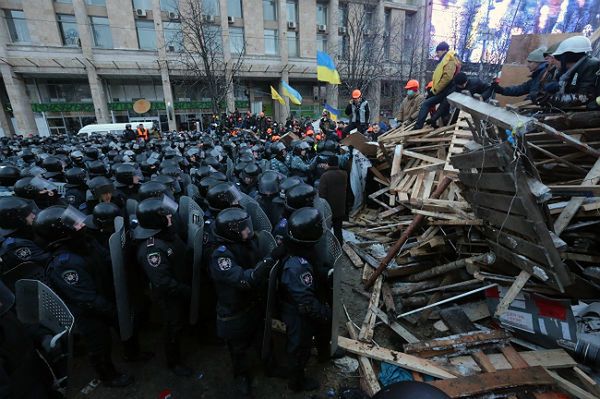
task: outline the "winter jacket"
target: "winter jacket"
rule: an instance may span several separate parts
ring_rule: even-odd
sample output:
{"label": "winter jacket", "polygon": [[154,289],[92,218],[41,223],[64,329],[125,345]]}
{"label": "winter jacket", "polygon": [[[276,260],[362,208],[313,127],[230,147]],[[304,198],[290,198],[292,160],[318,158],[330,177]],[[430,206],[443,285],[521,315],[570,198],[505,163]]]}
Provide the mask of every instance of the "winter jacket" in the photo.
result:
{"label": "winter jacket", "polygon": [[369,106],[367,100],[363,99],[357,104],[351,103],[346,107],[345,112],[346,115],[349,116],[350,122],[362,125],[368,124],[370,117],[370,111]]}
{"label": "winter jacket", "polygon": [[559,85],[562,89],[551,98],[550,102],[556,106],[563,107],[585,105],[590,109],[597,109],[596,97],[600,96],[600,61],[596,58],[587,56],[577,63],[573,71],[568,71],[559,78]]}
{"label": "winter jacket", "polygon": [[409,122],[417,119],[420,108],[425,99],[425,95],[418,93],[412,97],[406,96],[400,105],[400,109],[397,118],[399,122]]}
{"label": "winter jacket", "polygon": [[434,71],[432,79],[433,85],[430,91],[435,95],[441,93],[451,82],[457,72],[460,68],[460,61],[456,56],[454,51],[448,51],[437,65]]}
{"label": "winter jacket", "polygon": [[344,217],[346,204],[346,195],[348,176],[347,172],[336,167],[329,167],[323,174],[320,179],[319,186],[319,196],[328,202],[332,210],[332,218],[339,218]]}
{"label": "winter jacket", "polygon": [[543,88],[539,86],[541,82],[548,65],[547,63],[541,63],[531,74],[529,80],[519,85],[497,88],[496,92],[505,96],[516,97],[527,95],[527,100],[535,100],[540,92]]}

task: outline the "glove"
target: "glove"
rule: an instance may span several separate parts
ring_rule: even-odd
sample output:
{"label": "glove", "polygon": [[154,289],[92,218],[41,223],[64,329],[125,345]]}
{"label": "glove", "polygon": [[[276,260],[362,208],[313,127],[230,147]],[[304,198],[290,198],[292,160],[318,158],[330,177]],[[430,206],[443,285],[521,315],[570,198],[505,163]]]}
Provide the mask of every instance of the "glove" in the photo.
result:
{"label": "glove", "polygon": [[351,146],[348,146],[349,153],[352,154],[353,154],[354,146],[350,145]]}
{"label": "glove", "polygon": [[286,246],[282,244],[276,247],[271,251],[270,256],[273,260],[277,261],[283,259],[287,254],[287,250]]}

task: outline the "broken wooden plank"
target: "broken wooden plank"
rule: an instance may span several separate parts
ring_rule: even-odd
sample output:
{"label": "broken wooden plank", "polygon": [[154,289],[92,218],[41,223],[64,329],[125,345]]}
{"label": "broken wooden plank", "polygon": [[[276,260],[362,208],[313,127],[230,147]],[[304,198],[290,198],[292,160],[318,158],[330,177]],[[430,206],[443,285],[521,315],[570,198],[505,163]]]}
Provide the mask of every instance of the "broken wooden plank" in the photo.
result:
{"label": "broken wooden plank", "polygon": [[359,337],[359,341],[371,341],[376,320],[376,316],[371,309],[379,307],[379,303],[383,281],[383,276],[379,276],[374,285],[366,315],[360,330]]}
{"label": "broken wooden plank", "polygon": [[[358,356],[359,366],[362,373],[362,379],[364,382],[364,386],[366,393],[370,396],[374,395],[382,389],[377,378],[377,376],[373,369],[371,362],[368,358],[363,356]],[[354,326],[352,322],[348,321],[346,325],[349,333],[352,339],[356,340],[358,335]]]}
{"label": "broken wooden plank", "polygon": [[389,318],[381,309],[374,309],[375,312],[378,318],[382,321],[408,343],[420,342],[421,341],[417,338],[405,328],[400,324],[394,320]]}
{"label": "broken wooden plank", "polygon": [[455,379],[429,382],[432,386],[439,388],[452,398],[465,398],[492,392],[496,394],[511,392],[517,392],[524,388],[548,387],[554,385],[555,379],[542,367],[538,366],[517,370],[501,370],[491,373],[487,373]]}
{"label": "broken wooden plank", "polygon": [[359,341],[340,336],[338,339],[338,346],[347,351],[355,354],[368,357],[375,360],[382,361],[410,370],[416,371],[431,376],[444,379],[453,379],[457,377],[434,362],[414,356],[380,347],[370,344],[363,343]]}
{"label": "broken wooden plank", "polygon": [[352,248],[346,243],[341,247],[344,252],[348,257],[354,266],[354,267],[359,268],[363,267],[364,265],[363,261],[361,259]]}
{"label": "broken wooden plank", "polygon": [[503,298],[501,300],[496,309],[494,316],[498,318],[507,311],[510,305],[520,292],[527,282],[531,276],[529,272],[522,270]]}
{"label": "broken wooden plank", "polygon": [[[540,350],[519,352],[519,354],[529,366],[542,366],[549,369],[570,369],[578,364],[564,349],[551,349],[549,350]],[[457,356],[449,359],[449,362],[460,369],[471,369],[475,371],[479,367],[470,356]],[[503,354],[497,353],[487,355],[494,367],[498,370],[511,369],[512,365],[508,361]]]}
{"label": "broken wooden plank", "polygon": [[573,370],[575,374],[580,381],[586,388],[589,392],[594,394],[600,397],[600,385],[592,378],[579,367],[574,367]]}
{"label": "broken wooden plank", "polygon": [[578,386],[565,379],[553,371],[547,370],[547,372],[556,383],[559,387],[571,395],[579,399],[599,399],[596,395],[590,393]]}
{"label": "broken wooden plank", "polygon": [[410,354],[417,354],[421,357],[426,357],[426,358],[451,354],[462,354],[475,348],[500,345],[508,342],[512,336],[503,330],[493,330],[488,332],[477,331],[454,335],[442,338],[408,344],[404,345],[404,352]]}

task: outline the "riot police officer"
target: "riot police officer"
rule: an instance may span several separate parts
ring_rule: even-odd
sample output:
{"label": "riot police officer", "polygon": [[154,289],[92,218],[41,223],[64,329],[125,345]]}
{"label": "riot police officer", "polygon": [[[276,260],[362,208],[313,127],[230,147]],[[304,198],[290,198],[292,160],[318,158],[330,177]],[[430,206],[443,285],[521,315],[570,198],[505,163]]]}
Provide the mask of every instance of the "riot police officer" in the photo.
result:
{"label": "riot police officer", "polygon": [[78,167],[74,167],[66,170],[65,175],[66,182],[65,187],[65,198],[67,203],[77,208],[85,213],[87,209],[86,198],[86,191],[87,187],[85,182],[86,176],[86,171],[83,169]]}
{"label": "riot police officer", "polygon": [[47,269],[47,277],[54,290],[65,302],[75,317],[79,329],[85,340],[91,363],[99,378],[108,387],[123,387],[133,383],[133,377],[117,372],[111,357],[111,339],[110,326],[114,323],[116,315],[112,303],[100,293],[101,282],[96,274],[96,260],[92,255],[85,236],[85,215],[71,206],[52,206],[40,212],[34,223],[34,228],[38,235],[47,242],[47,248],[52,253]]}
{"label": "riot police officer", "polygon": [[283,203],[275,200],[278,196],[280,189],[280,183],[284,176],[277,172],[268,170],[260,175],[258,181],[258,195],[256,199],[259,205],[268,217],[271,225],[275,226],[281,218],[283,211]]}
{"label": "riot police officer", "polygon": [[286,145],[280,142],[273,144],[270,148],[274,158],[271,159],[271,169],[276,171],[286,176],[288,176],[290,172],[288,165]]}
{"label": "riot police officer", "polygon": [[[0,247],[0,265],[2,274],[12,271],[25,262],[33,262],[43,271],[49,259],[50,255],[37,245],[34,241],[34,235],[32,226],[35,218],[34,210],[32,204],[24,199],[16,197],[5,197],[0,199],[0,232],[5,238]],[[26,278],[22,274],[20,278]]]}
{"label": "riot police officer", "polygon": [[290,164],[290,174],[301,177],[305,182],[309,181],[313,177],[309,174],[315,169],[316,165],[316,158],[311,161],[308,160],[308,154],[310,147],[308,143],[303,140],[294,147],[293,153]]}
{"label": "riot police officer", "polygon": [[39,209],[44,209],[54,205],[64,205],[64,202],[58,194],[58,187],[42,177],[36,176],[34,177],[25,177],[18,180],[14,186],[15,195],[26,199],[33,200]]}
{"label": "riot police officer", "polygon": [[289,189],[285,194],[284,207],[281,218],[275,226],[273,230],[273,235],[275,238],[278,245],[282,243],[287,233],[288,225],[288,220],[292,213],[297,210],[304,207],[312,207],[316,196],[316,190],[312,186],[305,184],[298,184]]}
{"label": "riot police officer", "polygon": [[282,320],[286,325],[286,331],[287,341],[286,348],[291,368],[289,388],[295,391],[309,391],[319,388],[319,383],[315,380],[306,376],[304,369],[309,359],[312,346],[312,337],[316,337],[320,349],[327,346],[329,337],[324,332],[330,330],[331,309],[327,304],[320,301],[317,294],[318,285],[323,284],[325,279],[316,274],[322,272],[315,269],[317,255],[314,250],[323,233],[322,215],[316,208],[300,208],[289,217],[286,245],[289,256],[284,262],[280,277],[279,295],[281,307]]}
{"label": "riot police officer", "polygon": [[13,195],[13,187],[15,183],[19,180],[20,176],[20,169],[13,165],[0,165],[0,196],[9,196]]}
{"label": "riot police officer", "polygon": [[262,287],[275,261],[270,257],[259,259],[258,243],[255,238],[251,218],[245,210],[237,208],[229,208],[219,213],[215,221],[215,233],[220,244],[212,255],[209,266],[211,276],[215,284],[218,297],[217,302],[217,335],[226,341],[232,359],[234,376],[238,397],[251,397],[250,373],[247,355],[255,340],[262,322],[258,289]]}
{"label": "riot police officer", "polygon": [[257,164],[253,162],[245,166],[243,170],[240,175],[240,187],[243,192],[253,198],[256,198],[257,194],[257,180],[259,175],[261,171]]}
{"label": "riot police officer", "polygon": [[117,167],[115,171],[116,189],[116,196],[122,198],[138,200],[138,190],[140,185],[141,175],[132,164],[122,164]]}
{"label": "riot police officer", "polygon": [[184,327],[184,318],[191,299],[191,288],[188,283],[190,279],[186,262],[186,248],[179,236],[173,223],[174,217],[177,210],[177,204],[170,198],[163,194],[162,198],[148,198],[139,203],[136,213],[139,224],[134,231],[134,239],[138,240],[137,257],[138,262],[142,267],[151,285],[153,299],[160,308],[164,332],[164,345],[167,367],[179,376],[192,376],[192,370],[181,363],[180,335]]}

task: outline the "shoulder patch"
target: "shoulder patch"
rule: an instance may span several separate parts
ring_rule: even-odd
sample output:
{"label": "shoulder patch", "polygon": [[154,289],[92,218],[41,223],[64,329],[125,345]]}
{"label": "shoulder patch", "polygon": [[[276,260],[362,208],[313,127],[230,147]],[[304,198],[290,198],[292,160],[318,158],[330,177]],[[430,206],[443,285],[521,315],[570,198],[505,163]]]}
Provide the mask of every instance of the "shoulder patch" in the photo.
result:
{"label": "shoulder patch", "polygon": [[287,220],[286,218],[282,218],[279,223],[280,228],[281,227],[283,227],[287,226]]}
{"label": "shoulder patch", "polygon": [[68,253],[63,253],[59,255],[57,259],[61,262],[65,262],[69,260],[70,256]]}
{"label": "shoulder patch", "polygon": [[78,273],[74,270],[68,270],[62,273],[62,277],[65,282],[70,285],[74,285],[78,283],[79,281],[79,277]]}
{"label": "shoulder patch", "polygon": [[148,263],[150,266],[155,268],[159,266],[161,262],[161,256],[159,252],[154,252],[147,255],[147,259]]}
{"label": "shoulder patch", "polygon": [[232,263],[231,258],[225,257],[219,257],[217,260],[218,265],[220,270],[225,271],[231,269]]}
{"label": "shoulder patch", "polygon": [[312,286],[313,281],[313,277],[311,273],[309,272],[304,272],[300,277],[300,279],[303,284],[308,287]]}
{"label": "shoulder patch", "polygon": [[27,247],[20,247],[14,252],[17,257],[22,260],[27,260],[32,254],[31,249]]}
{"label": "shoulder patch", "polygon": [[222,245],[218,247],[217,250],[217,251],[222,253],[226,251],[226,247],[223,245]]}
{"label": "shoulder patch", "polygon": [[6,238],[4,242],[6,245],[10,245],[16,242],[16,239],[12,237],[7,237],[9,238]]}
{"label": "shoulder patch", "polygon": [[303,265],[308,264],[308,262],[305,258],[301,257],[298,257],[299,263]]}
{"label": "shoulder patch", "polygon": [[152,247],[155,245],[154,238],[155,237],[149,237],[147,240],[146,244],[147,248]]}
{"label": "shoulder patch", "polygon": [[76,197],[73,195],[67,195],[65,198],[69,204],[74,204],[76,200]]}

